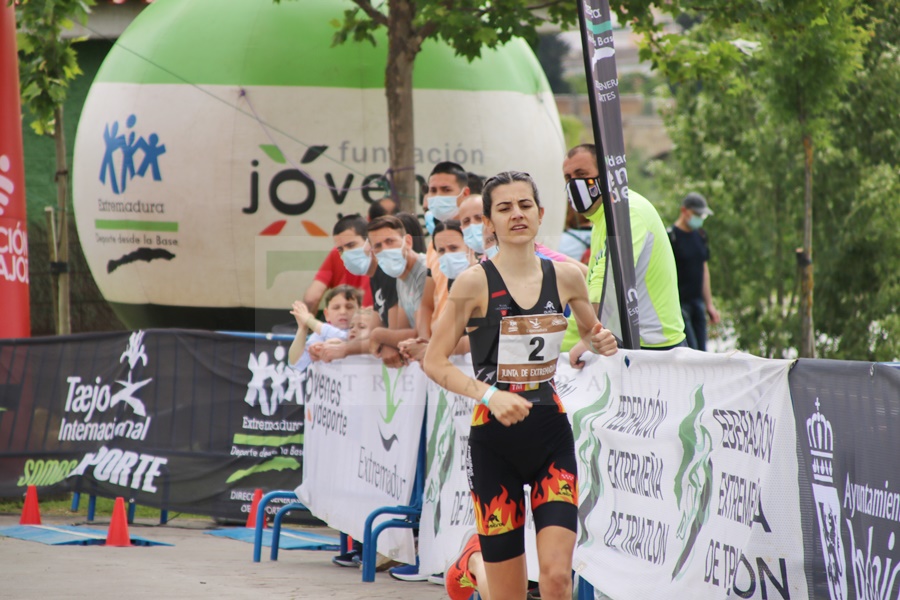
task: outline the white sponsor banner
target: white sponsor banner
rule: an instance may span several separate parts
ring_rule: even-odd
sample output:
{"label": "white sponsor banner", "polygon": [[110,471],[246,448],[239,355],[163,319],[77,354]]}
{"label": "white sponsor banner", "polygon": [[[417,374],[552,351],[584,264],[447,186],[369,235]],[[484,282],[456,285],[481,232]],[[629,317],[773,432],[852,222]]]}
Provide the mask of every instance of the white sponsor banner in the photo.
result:
{"label": "white sponsor banner", "polygon": [[[466,473],[466,456],[470,426],[475,400],[443,389],[430,380],[427,387],[426,446],[426,475],[422,516],[419,534],[419,547],[420,569],[427,573],[444,572],[447,564],[456,559],[465,541],[475,530],[475,518],[472,498]],[[471,360],[465,360],[461,357],[452,357],[452,362],[468,375],[473,376]]]}
{"label": "white sponsor banner", "polygon": [[[425,376],[416,364],[400,369],[388,369],[372,357],[355,357],[335,363],[313,363],[306,373],[304,392],[306,414],[303,465],[303,482],[296,490],[297,495],[313,514],[333,527],[362,541],[365,521],[370,513],[381,507],[408,505],[414,488],[418,451],[425,406]],[[383,532],[378,539],[378,552],[400,561],[415,563],[415,548],[411,530],[392,528]],[[387,515],[377,520],[376,524],[395,516]]]}
{"label": "white sponsor banner", "polygon": [[[595,358],[582,372],[569,368],[567,355],[561,357],[555,381],[572,423],[579,465],[580,529],[574,565],[582,576],[611,598],[656,597],[726,598],[806,598],[797,483],[796,441],[787,378],[790,361],[765,360],[743,354],[713,355],[684,349],[670,352],[623,351],[610,358]],[[451,393],[429,382],[425,497],[419,543],[421,569],[425,572],[443,571],[475,528],[464,460],[474,400]],[[529,515],[526,542],[530,579],[538,580],[533,525]],[[471,375],[469,357],[455,357],[452,362]]]}
{"label": "white sponsor banner", "polygon": [[803,572],[794,425],[787,376],[791,361],[764,360],[746,354],[714,355],[680,348],[669,352],[621,351],[614,357],[592,359],[583,371],[574,371],[562,360],[555,380],[572,422],[579,465],[580,529],[573,567],[599,591],[616,600],[628,598],[667,598],[718,599],[738,595],[748,598],[806,598],[808,594]]}

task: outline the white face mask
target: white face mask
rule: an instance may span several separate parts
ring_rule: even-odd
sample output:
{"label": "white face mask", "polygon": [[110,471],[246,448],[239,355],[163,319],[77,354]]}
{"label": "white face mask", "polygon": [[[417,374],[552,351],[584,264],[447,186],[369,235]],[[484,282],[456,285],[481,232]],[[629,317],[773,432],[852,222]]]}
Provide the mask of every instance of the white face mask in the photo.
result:
{"label": "white face mask", "polygon": [[384,273],[391,277],[396,278],[403,274],[406,267],[406,257],[404,256],[402,248],[384,249],[376,255],[376,259],[379,266]]}
{"label": "white face mask", "polygon": [[446,253],[439,258],[439,269],[446,275],[448,279],[455,279],[469,266],[468,257],[465,252],[454,252],[450,253]]}
{"label": "white face mask", "polygon": [[457,200],[462,192],[454,196],[432,196],[428,198],[428,209],[433,215],[435,219],[442,221],[453,219],[457,217],[459,212],[457,204]]}
{"label": "white face mask", "polygon": [[485,249],[484,253],[487,258],[491,259],[497,255],[499,251],[499,246],[495,244],[495,245]]}
{"label": "white face mask", "polygon": [[688,221],[688,225],[692,230],[696,230],[701,229],[703,225],[706,218],[706,215],[699,215],[693,214]]}
{"label": "white face mask", "polygon": [[341,255],[342,260],[347,271],[354,275],[361,276],[367,274],[371,264],[371,258],[364,248],[353,248],[355,249],[345,250]]}
{"label": "white face mask", "polygon": [[480,254],[484,253],[483,232],[483,223],[473,223],[463,230],[464,243],[475,252]]}

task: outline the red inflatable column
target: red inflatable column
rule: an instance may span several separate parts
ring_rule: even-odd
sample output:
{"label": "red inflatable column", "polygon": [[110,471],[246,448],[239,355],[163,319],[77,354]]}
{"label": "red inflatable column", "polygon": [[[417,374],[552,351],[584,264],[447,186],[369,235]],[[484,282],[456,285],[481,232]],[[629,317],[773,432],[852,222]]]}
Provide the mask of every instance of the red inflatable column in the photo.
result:
{"label": "red inflatable column", "polygon": [[22,124],[20,107],[15,15],[13,6],[4,1],[0,0],[0,308],[0,338],[30,337],[30,323],[28,251],[22,136]]}

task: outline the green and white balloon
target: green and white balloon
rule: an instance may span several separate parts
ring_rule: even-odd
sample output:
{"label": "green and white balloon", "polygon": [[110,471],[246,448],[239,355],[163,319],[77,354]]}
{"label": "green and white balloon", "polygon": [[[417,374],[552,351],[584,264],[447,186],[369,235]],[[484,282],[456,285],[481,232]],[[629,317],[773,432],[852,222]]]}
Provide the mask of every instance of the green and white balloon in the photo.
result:
{"label": "green and white balloon", "polygon": [[[158,0],[146,8],[119,39],[102,65],[84,106],[75,143],[73,191],[76,221],[85,256],[102,293],[130,327],[172,326],[268,330],[272,323],[289,321],[288,306],[302,295],[331,245],[329,234],[338,214],[365,213],[370,202],[384,196],[381,178],[389,167],[386,101],[383,88],[386,42],[382,34],[377,45],[353,42],[333,47],[334,22],[351,4],[344,0],[306,0],[276,4],[270,0]],[[470,63],[443,43],[427,42],[417,59],[414,77],[416,174],[424,179],[436,161],[452,160],[483,176],[511,168],[532,173],[548,206],[542,232],[550,237],[561,231],[565,213],[560,164],[565,148],[554,100],[540,66],[528,46],[519,39]]]}

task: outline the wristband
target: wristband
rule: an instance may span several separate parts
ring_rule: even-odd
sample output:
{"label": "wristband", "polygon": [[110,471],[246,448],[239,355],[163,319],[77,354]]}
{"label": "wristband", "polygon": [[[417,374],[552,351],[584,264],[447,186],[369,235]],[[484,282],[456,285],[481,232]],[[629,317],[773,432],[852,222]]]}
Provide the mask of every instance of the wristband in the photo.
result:
{"label": "wristband", "polygon": [[481,401],[485,406],[489,406],[489,402],[491,398],[498,390],[495,386],[491,386],[485,393],[482,398]]}

